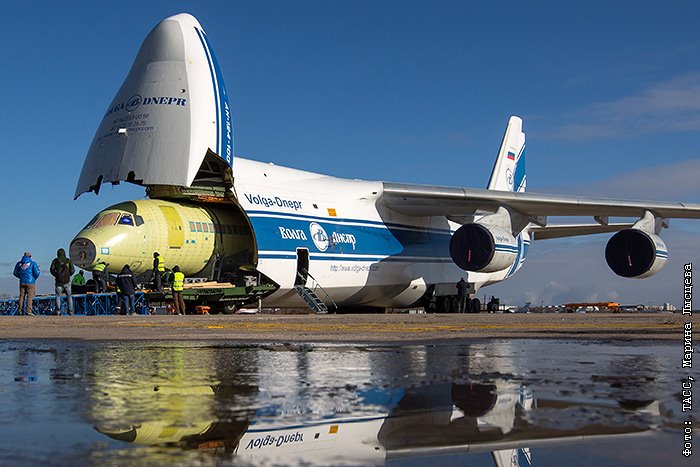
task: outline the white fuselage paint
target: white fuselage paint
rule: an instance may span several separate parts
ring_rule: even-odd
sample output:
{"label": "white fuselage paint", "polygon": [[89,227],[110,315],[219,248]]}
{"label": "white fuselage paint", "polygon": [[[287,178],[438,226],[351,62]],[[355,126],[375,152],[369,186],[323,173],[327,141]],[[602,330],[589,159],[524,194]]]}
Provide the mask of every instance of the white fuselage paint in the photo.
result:
{"label": "white fuselage paint", "polygon": [[[449,256],[449,238],[460,225],[440,216],[405,216],[387,208],[381,203],[382,182],[343,179],[244,159],[236,157],[233,168],[235,194],[252,224],[258,250],[258,269],[280,285],[280,289],[263,302],[268,306],[299,306],[303,304],[294,290],[298,264],[297,249],[308,249],[308,286],[319,284],[338,305],[393,307],[410,306],[423,295],[430,284],[455,283],[462,277],[476,284],[476,288],[505,279],[518,269],[525,257],[519,253],[514,267],[487,274],[466,272],[455,265]],[[518,242],[520,253],[529,240],[521,237]]]}

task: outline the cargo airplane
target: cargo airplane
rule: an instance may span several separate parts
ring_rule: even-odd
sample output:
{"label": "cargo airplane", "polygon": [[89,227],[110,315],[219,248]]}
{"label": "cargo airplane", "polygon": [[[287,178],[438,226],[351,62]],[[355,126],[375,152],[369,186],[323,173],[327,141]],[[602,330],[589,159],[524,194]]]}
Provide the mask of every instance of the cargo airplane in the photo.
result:
{"label": "cargo airplane", "polygon": [[[93,190],[97,194],[102,184],[125,181],[145,186],[150,199],[127,201],[102,210],[76,236],[70,246],[70,257],[79,267],[90,270],[101,260],[115,273],[126,263],[139,275],[151,270],[153,252],[158,251],[169,267],[178,265],[186,276],[225,281],[244,273],[276,286],[276,291],[264,299],[265,306],[292,307],[303,305],[298,288],[317,284],[326,292],[319,299],[345,307],[398,307],[429,304],[440,312],[454,309],[455,282],[466,276],[472,297],[481,287],[509,278],[523,265],[532,240],[614,232],[605,249],[607,264],[618,276],[641,279],[657,273],[667,263],[667,249],[659,234],[671,218],[700,218],[700,204],[626,200],[526,193],[525,140],[520,117],[510,117],[486,190],[345,179],[234,157],[231,107],[221,71],[208,36],[194,17],[183,13],[164,19],[146,37],[126,78],[105,113],[86,156],[74,197]],[[589,216],[596,222],[549,226],[548,216]],[[610,217],[632,218],[629,222],[609,222]]]}

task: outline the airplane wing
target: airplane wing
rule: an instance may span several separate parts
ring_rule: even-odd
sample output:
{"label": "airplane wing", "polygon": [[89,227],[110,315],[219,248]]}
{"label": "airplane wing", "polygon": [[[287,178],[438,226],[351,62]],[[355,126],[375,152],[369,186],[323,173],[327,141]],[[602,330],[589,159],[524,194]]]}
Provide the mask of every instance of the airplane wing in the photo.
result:
{"label": "airplane wing", "polygon": [[541,226],[530,226],[530,232],[533,236],[534,240],[538,240],[577,236],[594,234],[615,232],[633,227],[635,223],[627,222],[628,223],[588,224],[560,224]]}
{"label": "airplane wing", "polygon": [[[457,266],[466,271],[489,273],[508,269],[510,275],[519,268],[526,253],[525,243],[527,238],[538,240],[610,232],[619,232],[610,238],[605,249],[606,261],[613,272],[622,277],[645,278],[657,273],[666,264],[668,257],[667,247],[659,235],[662,229],[668,227],[670,218],[700,219],[700,204],[673,202],[602,198],[526,192],[527,178],[525,168],[525,138],[520,117],[511,116],[486,189],[450,187],[383,182],[380,204],[398,213],[410,216],[442,216],[462,226],[451,235],[449,249],[451,258]],[[574,217],[591,215],[597,224],[570,224],[548,225],[549,216]],[[610,217],[633,218],[633,222],[609,223]]]}
{"label": "airplane wing", "polygon": [[648,211],[661,218],[677,218],[700,219],[700,204],[687,203],[598,198],[524,192],[499,191],[484,189],[432,186],[383,182],[383,199],[387,207],[405,215],[431,215],[462,216],[480,213],[495,213],[501,206],[533,219],[548,216],[591,216],[602,218],[610,216],[619,217],[641,217]]}

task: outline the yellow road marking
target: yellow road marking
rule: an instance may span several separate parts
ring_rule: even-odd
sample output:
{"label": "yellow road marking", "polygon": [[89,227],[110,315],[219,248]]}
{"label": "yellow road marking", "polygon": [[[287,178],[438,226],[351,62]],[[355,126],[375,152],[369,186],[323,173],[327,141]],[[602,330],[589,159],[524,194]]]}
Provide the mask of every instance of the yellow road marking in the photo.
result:
{"label": "yellow road marking", "polygon": [[[342,332],[346,331],[359,332],[389,333],[396,332],[414,333],[429,332],[454,332],[476,330],[521,330],[525,331],[558,330],[564,329],[574,332],[590,330],[657,330],[669,330],[678,328],[679,324],[647,323],[608,323],[586,324],[582,323],[540,324],[525,323],[511,324],[474,324],[452,325],[428,324],[417,325],[413,324],[356,324],[352,325],[327,323],[274,323],[252,322],[234,322],[221,324],[191,323],[164,323],[160,322],[150,323],[123,323],[127,327],[180,328],[192,328],[242,330],[254,332],[279,331],[302,332]],[[90,325],[99,325],[96,323],[84,323]]]}

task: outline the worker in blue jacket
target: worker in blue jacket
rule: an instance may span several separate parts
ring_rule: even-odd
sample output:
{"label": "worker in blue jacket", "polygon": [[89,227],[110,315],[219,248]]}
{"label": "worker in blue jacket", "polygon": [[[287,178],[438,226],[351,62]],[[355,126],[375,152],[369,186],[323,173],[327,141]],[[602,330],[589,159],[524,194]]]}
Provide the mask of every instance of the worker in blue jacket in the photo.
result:
{"label": "worker in blue jacket", "polygon": [[32,301],[36,292],[36,279],[40,276],[40,271],[36,262],[32,260],[30,252],[25,252],[21,260],[16,265],[12,274],[20,280],[19,286],[20,290],[19,294],[18,315],[26,314],[28,316],[33,316],[32,307]]}

